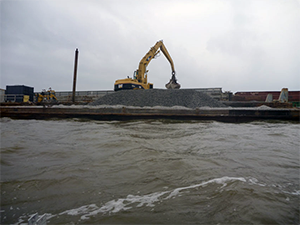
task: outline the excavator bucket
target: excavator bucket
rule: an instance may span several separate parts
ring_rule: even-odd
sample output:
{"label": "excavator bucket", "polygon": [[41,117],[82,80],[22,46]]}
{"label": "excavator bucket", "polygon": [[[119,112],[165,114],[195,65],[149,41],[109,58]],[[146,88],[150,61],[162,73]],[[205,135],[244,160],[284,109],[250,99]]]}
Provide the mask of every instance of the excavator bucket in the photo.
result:
{"label": "excavator bucket", "polygon": [[175,75],[173,72],[172,77],[169,82],[170,83],[168,83],[164,86],[168,89],[178,89],[182,86],[178,83],[177,82],[177,81],[175,77]]}

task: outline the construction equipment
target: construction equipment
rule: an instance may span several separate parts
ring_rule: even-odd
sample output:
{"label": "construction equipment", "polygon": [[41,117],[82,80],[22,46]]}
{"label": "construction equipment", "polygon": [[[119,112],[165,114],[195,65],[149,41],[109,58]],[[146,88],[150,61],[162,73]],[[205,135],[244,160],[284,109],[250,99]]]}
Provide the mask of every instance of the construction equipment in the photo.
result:
{"label": "construction equipment", "polygon": [[139,64],[139,68],[135,71],[134,70],[133,78],[129,78],[129,75],[127,78],[123,79],[116,80],[114,86],[114,90],[116,91],[120,90],[137,89],[153,89],[153,84],[151,83],[147,83],[147,76],[148,70],[146,70],[147,67],[151,60],[157,56],[160,51],[162,51],[166,58],[167,58],[171,65],[172,73],[172,77],[170,81],[166,86],[169,89],[178,89],[180,88],[180,84],[178,84],[175,75],[174,63],[165,46],[164,45],[162,40],[160,40],[152,47],[142,59]]}
{"label": "construction equipment", "polygon": [[50,103],[57,102],[57,97],[56,99],[55,91],[51,89],[51,87],[46,91],[44,88],[41,93],[37,93],[36,96],[36,102],[39,103]]}
{"label": "construction equipment", "polygon": [[172,72],[172,76],[169,82],[170,83],[168,83],[164,86],[168,89],[178,89],[180,88],[180,84],[178,83],[177,82],[175,75],[175,71],[174,74]]}

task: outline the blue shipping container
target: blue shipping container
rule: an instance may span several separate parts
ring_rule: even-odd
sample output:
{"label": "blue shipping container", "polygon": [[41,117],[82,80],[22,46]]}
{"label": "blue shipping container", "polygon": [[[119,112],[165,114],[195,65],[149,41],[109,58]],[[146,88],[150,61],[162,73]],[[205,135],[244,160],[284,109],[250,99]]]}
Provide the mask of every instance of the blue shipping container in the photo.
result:
{"label": "blue shipping container", "polygon": [[10,94],[18,95],[22,94],[25,95],[29,95],[29,100],[32,101],[33,101],[34,95],[34,88],[32,87],[27,86],[23,85],[10,85],[12,86],[7,85],[6,88],[5,94],[7,94],[12,95]]}

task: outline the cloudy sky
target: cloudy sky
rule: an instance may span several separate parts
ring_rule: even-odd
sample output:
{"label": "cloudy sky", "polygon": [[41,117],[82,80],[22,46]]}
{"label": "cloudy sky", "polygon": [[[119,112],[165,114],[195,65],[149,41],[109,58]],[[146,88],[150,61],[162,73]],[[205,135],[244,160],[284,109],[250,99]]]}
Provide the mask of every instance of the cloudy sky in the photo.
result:
{"label": "cloudy sky", "polygon": [[[154,0],[148,1],[140,0],[1,0],[1,71],[0,88],[16,84],[32,86],[37,91],[51,87],[57,91],[72,91],[75,49],[79,48],[79,56],[77,90],[112,90],[115,80],[131,76],[142,58],[158,40],[163,40],[165,45],[174,61],[177,79],[183,88],[205,88],[222,87],[223,91],[280,90],[284,87],[294,90],[300,90],[300,0]],[[156,59],[152,60],[148,67],[148,81],[154,83],[154,88],[163,88],[171,76],[171,66],[163,54]]]}

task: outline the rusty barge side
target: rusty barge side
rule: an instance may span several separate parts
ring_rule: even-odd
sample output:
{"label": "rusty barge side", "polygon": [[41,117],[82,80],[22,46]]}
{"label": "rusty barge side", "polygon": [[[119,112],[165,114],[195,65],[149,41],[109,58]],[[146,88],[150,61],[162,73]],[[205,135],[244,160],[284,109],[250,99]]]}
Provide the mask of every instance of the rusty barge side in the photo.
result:
{"label": "rusty barge side", "polygon": [[299,121],[300,115],[300,109],[295,108],[291,109],[281,108],[283,109],[259,108],[199,108],[195,109],[181,108],[148,108],[126,107],[105,107],[101,108],[85,107],[39,107],[35,106],[19,107],[10,107],[0,106],[1,117],[8,117],[16,119],[39,119],[62,118],[83,118],[101,120],[119,120],[142,119],[168,119],[191,120],[213,120],[225,122],[244,122],[256,120],[278,120]]}

